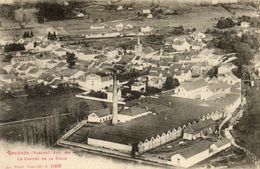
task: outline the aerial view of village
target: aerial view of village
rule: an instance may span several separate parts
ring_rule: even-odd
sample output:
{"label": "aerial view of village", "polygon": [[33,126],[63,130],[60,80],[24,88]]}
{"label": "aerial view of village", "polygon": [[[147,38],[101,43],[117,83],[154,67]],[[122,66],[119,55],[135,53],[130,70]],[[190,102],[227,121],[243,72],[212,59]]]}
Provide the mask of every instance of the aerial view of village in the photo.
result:
{"label": "aerial view of village", "polygon": [[[68,166],[59,164],[51,165],[51,168],[73,169],[112,168],[152,168],[260,168],[260,162],[260,13],[260,1],[256,0],[53,0],[0,0],[0,150],[11,152],[6,149],[18,144],[25,146],[40,146],[47,149],[68,150],[87,161],[82,160],[79,168],[76,164]],[[13,166],[1,157],[0,168],[45,168],[42,166]],[[102,160],[115,166],[109,168]],[[87,159],[97,159],[92,161]]]}

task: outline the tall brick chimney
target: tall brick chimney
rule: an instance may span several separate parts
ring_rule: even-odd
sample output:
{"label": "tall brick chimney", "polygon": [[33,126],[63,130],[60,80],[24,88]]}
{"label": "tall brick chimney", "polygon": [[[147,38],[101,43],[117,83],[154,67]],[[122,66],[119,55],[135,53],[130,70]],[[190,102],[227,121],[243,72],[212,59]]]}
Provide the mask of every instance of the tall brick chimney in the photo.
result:
{"label": "tall brick chimney", "polygon": [[116,75],[113,75],[113,101],[112,116],[112,124],[115,125],[118,123],[118,99],[117,84],[117,80]]}

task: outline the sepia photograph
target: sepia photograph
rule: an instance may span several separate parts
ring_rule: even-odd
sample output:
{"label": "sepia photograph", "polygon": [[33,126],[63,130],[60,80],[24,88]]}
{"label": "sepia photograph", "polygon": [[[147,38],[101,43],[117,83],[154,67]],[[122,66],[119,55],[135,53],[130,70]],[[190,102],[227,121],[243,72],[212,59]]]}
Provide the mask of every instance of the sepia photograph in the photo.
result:
{"label": "sepia photograph", "polygon": [[186,169],[260,169],[260,16],[260,0],[0,0],[0,169]]}

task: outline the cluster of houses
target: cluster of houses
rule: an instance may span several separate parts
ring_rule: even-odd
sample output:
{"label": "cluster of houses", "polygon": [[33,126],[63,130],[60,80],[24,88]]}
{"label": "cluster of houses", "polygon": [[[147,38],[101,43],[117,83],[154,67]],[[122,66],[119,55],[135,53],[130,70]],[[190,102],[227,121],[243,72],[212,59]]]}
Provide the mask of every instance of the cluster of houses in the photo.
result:
{"label": "cluster of houses", "polygon": [[241,80],[228,82],[227,83],[220,81],[216,78],[213,78],[208,81],[206,81],[203,79],[193,80],[192,82],[182,83],[181,85],[174,89],[174,93],[173,96],[181,97],[185,98],[196,99],[207,100],[214,99],[217,97],[222,98],[220,97],[225,97],[226,94],[229,94],[234,91],[231,91],[232,88],[235,88],[229,84],[238,84],[242,81]]}
{"label": "cluster of houses", "polygon": [[[102,89],[107,88],[112,84],[112,80],[109,76],[97,78],[98,76],[97,74],[93,80],[94,75],[90,73],[101,68],[111,67],[114,65],[110,62],[117,62],[121,60],[121,56],[123,52],[122,49],[109,48],[105,48],[100,51],[98,50],[85,50],[80,48],[74,49],[67,48],[63,47],[57,42],[51,42],[43,39],[42,41],[35,39],[20,39],[21,43],[25,44],[25,51],[18,52],[14,52],[8,53],[13,56],[9,64],[5,64],[1,69],[6,73],[0,75],[0,79],[2,83],[6,84],[10,84],[15,82],[24,81],[34,81],[35,84],[43,82],[46,86],[48,84],[56,88],[59,82],[77,83],[82,89],[98,90]],[[68,65],[65,57],[67,52],[74,53],[78,60],[82,61],[84,63],[79,63],[77,62],[73,69],[68,68]],[[93,82],[95,84],[93,87]]]}

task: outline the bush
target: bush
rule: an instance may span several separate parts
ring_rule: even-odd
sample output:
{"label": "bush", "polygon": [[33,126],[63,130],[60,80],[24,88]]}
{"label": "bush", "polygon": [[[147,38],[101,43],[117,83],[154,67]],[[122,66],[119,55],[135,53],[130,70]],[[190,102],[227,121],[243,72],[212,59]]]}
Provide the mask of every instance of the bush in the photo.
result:
{"label": "bush", "polygon": [[218,21],[217,25],[215,26],[220,29],[231,28],[235,26],[235,22],[230,18],[220,18]]}
{"label": "bush", "polygon": [[168,78],[167,76],[165,83],[163,87],[166,91],[167,90],[173,89],[179,86],[180,84],[178,80],[179,79],[176,79],[171,76],[169,76]]}
{"label": "bush", "polygon": [[170,33],[174,35],[181,35],[185,34],[185,31],[183,26],[181,25],[178,27],[173,27],[173,29]]}
{"label": "bush", "polygon": [[17,51],[21,51],[25,50],[25,48],[23,44],[17,43],[10,43],[12,44],[8,44],[4,46],[4,51],[7,52]]}
{"label": "bush", "polygon": [[147,87],[146,90],[146,95],[152,95],[159,94],[162,90],[158,88],[154,87]]}
{"label": "bush", "polygon": [[146,39],[147,41],[152,43],[161,44],[164,39],[164,36],[162,35],[148,35]]}

